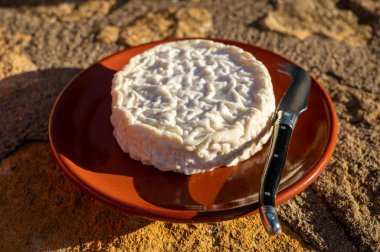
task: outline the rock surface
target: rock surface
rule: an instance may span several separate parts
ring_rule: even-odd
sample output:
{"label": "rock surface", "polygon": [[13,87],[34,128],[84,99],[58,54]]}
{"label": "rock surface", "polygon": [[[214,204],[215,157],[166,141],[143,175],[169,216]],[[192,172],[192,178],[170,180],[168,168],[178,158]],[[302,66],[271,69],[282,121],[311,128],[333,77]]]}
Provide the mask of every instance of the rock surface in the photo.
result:
{"label": "rock surface", "polygon": [[127,26],[123,29],[120,37],[122,42],[128,45],[132,46],[162,39],[175,37],[179,38],[188,37],[205,37],[210,31],[212,27],[212,16],[206,9],[200,8],[171,8],[155,12],[150,12],[140,18],[131,26]]}
{"label": "rock surface", "polygon": [[[20,33],[13,33],[13,34],[6,32],[6,28],[0,26],[0,79],[13,75],[18,74],[23,72],[36,70],[36,67],[27,55],[23,52],[23,48],[28,45],[31,39],[31,36]],[[0,92],[0,96],[2,95]]]}
{"label": "rock surface", "polygon": [[368,18],[379,18],[380,16],[380,2],[376,0],[348,0],[348,5],[357,13],[368,16],[366,17]]}
{"label": "rock surface", "polygon": [[372,36],[372,28],[368,25],[360,25],[358,22],[358,18],[349,10],[337,10],[335,7],[335,0],[329,0],[318,1],[308,0],[298,0],[294,1],[284,0],[279,0],[276,7],[275,11],[269,12],[262,22],[263,26],[268,29],[286,34],[292,35],[302,40],[313,34],[319,34],[338,41],[341,41],[353,46],[364,46]]}
{"label": "rock surface", "polygon": [[142,17],[135,22],[134,25],[123,28],[120,37],[121,41],[127,45],[134,46],[140,44],[146,43],[166,38],[173,34],[175,22],[172,17],[173,13],[166,11],[162,11],[158,12],[151,12]]}
{"label": "rock surface", "polygon": [[177,25],[175,33],[175,37],[179,38],[190,37],[205,37],[209,32],[212,28],[212,17],[210,13],[206,9],[198,8],[180,8],[176,13]]}
{"label": "rock surface", "polygon": [[[380,164],[378,159],[380,150],[380,70],[378,60],[380,56],[380,21],[377,13],[377,1],[303,1],[293,8],[285,1],[224,1],[175,2],[161,1],[110,1],[99,3],[68,1],[46,5],[37,0],[28,2],[20,1],[0,0],[0,17],[0,88],[0,220],[0,250],[57,250],[62,249],[87,250],[154,250],[284,250],[311,249],[337,251],[380,251]],[[121,34],[129,27],[135,27],[136,36],[130,45],[176,35],[180,22],[179,9],[207,9],[210,15],[190,14],[183,15],[193,23],[184,27],[201,27],[200,31],[190,28],[189,32],[201,33],[206,36],[234,39],[260,46],[279,53],[301,64],[320,80],[331,96],[336,108],[340,126],[338,143],[332,159],[324,172],[308,189],[280,207],[280,218],[291,230],[277,238],[268,238],[259,224],[257,216],[213,224],[181,225],[150,221],[119,213],[81,194],[54,163],[48,144],[47,123],[52,103],[65,84],[80,71],[102,57],[125,48],[125,36],[108,44],[98,40],[99,32],[106,26],[118,27]],[[141,31],[148,16],[155,17],[150,21],[164,20],[161,28],[152,28],[147,24],[148,35],[139,37],[137,23],[141,21]],[[261,22],[271,15],[286,22],[280,23],[282,31],[274,32],[263,27]],[[307,33],[306,37],[292,35],[298,29]],[[293,232],[303,238],[300,242]],[[306,9],[309,16],[300,12]],[[307,7],[314,6],[311,12]]]}
{"label": "rock surface", "polygon": [[41,16],[45,19],[56,19],[60,21],[67,22],[76,22],[95,17],[100,17],[108,14],[112,7],[116,2],[116,0],[93,0],[91,1],[84,1],[81,3],[76,4],[73,2],[63,2],[52,6],[46,5],[42,5],[38,6],[34,9],[26,8],[26,12],[31,12],[36,15]]}
{"label": "rock surface", "polygon": [[109,44],[113,43],[117,41],[119,37],[119,28],[114,26],[104,26],[99,32],[97,36],[97,40],[107,44]]}

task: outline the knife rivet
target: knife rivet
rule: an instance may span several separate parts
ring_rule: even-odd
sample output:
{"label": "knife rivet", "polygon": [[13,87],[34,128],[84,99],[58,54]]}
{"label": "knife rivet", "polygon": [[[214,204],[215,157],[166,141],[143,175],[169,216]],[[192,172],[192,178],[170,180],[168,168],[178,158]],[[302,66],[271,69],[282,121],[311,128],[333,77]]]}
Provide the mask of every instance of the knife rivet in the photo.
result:
{"label": "knife rivet", "polygon": [[277,154],[272,155],[276,158],[280,156]]}
{"label": "knife rivet", "polygon": [[282,129],[286,129],[286,127],[284,126],[279,127]]}

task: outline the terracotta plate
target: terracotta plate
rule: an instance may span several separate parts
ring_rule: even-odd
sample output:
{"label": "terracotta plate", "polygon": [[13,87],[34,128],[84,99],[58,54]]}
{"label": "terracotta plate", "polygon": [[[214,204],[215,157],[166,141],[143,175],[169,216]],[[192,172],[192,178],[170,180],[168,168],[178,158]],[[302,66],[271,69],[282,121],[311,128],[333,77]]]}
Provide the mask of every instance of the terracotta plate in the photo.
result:
{"label": "terracotta plate", "polygon": [[[104,59],[93,65],[81,73],[66,87],[57,100],[51,114],[49,129],[51,145],[55,155],[61,167],[76,183],[81,188],[102,201],[123,211],[147,218],[178,222],[204,222],[226,220],[254,213],[258,208],[257,199],[261,176],[268,150],[269,144],[260,152],[252,158],[233,167],[217,169],[211,172],[188,176],[171,172],[161,172],[150,166],[146,166],[137,161],[132,160],[129,155],[122,152],[112,134],[113,128],[110,122],[111,108],[111,81],[115,72],[129,62],[130,58],[154,46],[171,40],[150,43],[127,49]],[[337,119],[331,100],[318,82],[313,78],[308,110],[301,115],[292,139],[284,173],[280,186],[277,204],[281,203],[301,192],[320,174],[327,164],[335,146],[337,137]],[[251,53],[266,65],[272,78],[277,104],[289,84],[289,79],[276,71],[278,61],[289,61],[271,52],[251,45],[233,41],[214,39],[219,42],[235,45]]]}

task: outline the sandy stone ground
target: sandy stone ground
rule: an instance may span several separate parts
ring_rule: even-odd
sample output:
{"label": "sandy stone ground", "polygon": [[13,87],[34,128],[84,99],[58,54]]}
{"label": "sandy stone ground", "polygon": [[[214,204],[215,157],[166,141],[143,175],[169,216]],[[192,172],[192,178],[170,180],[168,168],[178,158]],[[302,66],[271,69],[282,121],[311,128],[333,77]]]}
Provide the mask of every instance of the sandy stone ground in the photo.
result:
{"label": "sandy stone ground", "polygon": [[[282,251],[287,250],[380,251],[380,101],[380,3],[375,0],[358,0],[234,1],[230,0],[180,1],[41,1],[0,1],[0,251],[54,251],[58,250],[151,251]],[[332,159],[323,174],[306,190],[280,207],[280,217],[286,232],[276,237],[270,237],[264,232],[257,215],[225,222],[201,224],[173,224],[148,220],[124,214],[103,205],[77,189],[55,163],[48,141],[47,124],[52,103],[67,82],[83,69],[103,57],[128,47],[169,37],[191,37],[197,36],[233,39],[263,47],[283,55],[301,64],[320,80],[331,96],[339,118],[339,140]]]}

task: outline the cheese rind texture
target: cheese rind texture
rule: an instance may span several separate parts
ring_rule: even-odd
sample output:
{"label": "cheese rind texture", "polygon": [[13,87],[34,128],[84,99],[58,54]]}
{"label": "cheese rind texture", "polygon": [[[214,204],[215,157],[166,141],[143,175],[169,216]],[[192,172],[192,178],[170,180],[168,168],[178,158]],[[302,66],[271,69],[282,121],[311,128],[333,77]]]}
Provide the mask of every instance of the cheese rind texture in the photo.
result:
{"label": "cheese rind texture", "polygon": [[122,150],[135,159],[164,171],[172,171],[191,174],[212,170],[221,166],[233,166],[257,153],[269,138],[271,131],[271,117],[275,109],[275,99],[270,76],[265,66],[252,55],[237,47],[206,40],[186,40],[182,41],[166,43],[152,48],[132,58],[128,64],[114,75],[112,89],[112,109],[111,122],[114,127],[114,135]]}

